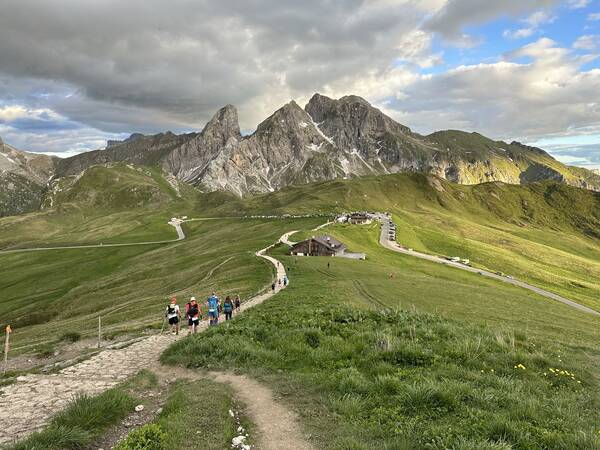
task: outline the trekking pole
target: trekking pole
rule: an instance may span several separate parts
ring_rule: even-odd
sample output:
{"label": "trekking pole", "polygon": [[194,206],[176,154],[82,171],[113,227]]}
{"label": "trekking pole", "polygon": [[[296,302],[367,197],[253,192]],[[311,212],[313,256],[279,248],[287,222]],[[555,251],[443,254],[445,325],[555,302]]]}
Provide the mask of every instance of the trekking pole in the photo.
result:
{"label": "trekking pole", "polygon": [[3,373],[5,374],[7,370],[8,364],[8,363],[9,341],[12,330],[9,324],[6,327],[6,335],[4,351],[4,366]]}
{"label": "trekking pole", "polygon": [[166,315],[163,319],[160,335],[162,335],[164,330],[164,328],[166,321]]}

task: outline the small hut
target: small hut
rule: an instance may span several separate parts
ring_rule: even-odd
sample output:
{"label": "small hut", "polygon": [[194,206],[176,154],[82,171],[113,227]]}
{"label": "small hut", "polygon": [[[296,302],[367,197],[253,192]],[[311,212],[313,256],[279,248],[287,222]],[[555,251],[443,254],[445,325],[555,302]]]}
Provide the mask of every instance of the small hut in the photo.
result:
{"label": "small hut", "polygon": [[346,250],[346,246],[336,239],[329,236],[320,236],[318,237],[312,237],[309,239],[296,243],[291,247],[290,254],[296,256],[338,256],[343,254]]}

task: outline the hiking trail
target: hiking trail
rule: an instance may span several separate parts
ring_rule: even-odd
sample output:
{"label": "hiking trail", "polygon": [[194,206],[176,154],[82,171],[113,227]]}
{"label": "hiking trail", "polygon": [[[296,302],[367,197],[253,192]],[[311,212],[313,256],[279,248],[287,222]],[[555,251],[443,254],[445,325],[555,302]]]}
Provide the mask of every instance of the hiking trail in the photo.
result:
{"label": "hiking trail", "polygon": [[[185,335],[185,331],[177,337],[170,334],[156,335],[142,339],[125,348],[114,350],[107,349],[86,360],[52,374],[30,374],[17,377],[16,382],[0,388],[0,447],[16,440],[21,439],[45,426],[54,414],[65,408],[76,394],[96,395],[121,383],[141,370],[157,364],[160,354],[171,344]],[[265,301],[287,286],[276,284],[275,292],[269,287],[268,291],[253,297],[242,303],[240,308],[242,312]],[[283,278],[286,274],[284,267],[278,260],[265,254],[274,244],[256,252],[256,256],[268,260],[276,268],[276,279]],[[208,321],[202,321],[198,331],[204,331],[208,326]]]}

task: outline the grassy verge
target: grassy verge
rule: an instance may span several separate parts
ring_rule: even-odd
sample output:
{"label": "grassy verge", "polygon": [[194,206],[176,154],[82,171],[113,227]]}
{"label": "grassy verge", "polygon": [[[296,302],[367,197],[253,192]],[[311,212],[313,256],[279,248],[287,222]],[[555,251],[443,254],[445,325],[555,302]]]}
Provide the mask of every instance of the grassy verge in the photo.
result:
{"label": "grassy verge", "polygon": [[[369,312],[351,308],[328,305],[326,301],[313,297],[309,304],[270,304],[270,310],[253,311],[230,325],[209,331],[207,335],[175,344],[164,356],[164,361],[198,367],[236,368],[268,377],[280,391],[292,385],[295,393],[286,397],[299,408],[309,432],[321,448],[514,448],[583,449],[600,448],[597,428],[600,406],[597,383],[589,372],[566,357],[559,357],[521,334],[496,332],[442,319],[434,315],[405,312]],[[273,377],[280,370],[285,376]]]}
{"label": "grassy verge", "polygon": [[34,433],[26,439],[10,447],[9,450],[60,450],[80,449],[91,443],[111,426],[120,421],[130,413],[137,402],[136,391],[156,384],[156,379],[150,372],[142,372],[127,383],[119,387],[108,390],[97,396],[79,396],[64,410],[58,413],[42,431]]}
{"label": "grassy verge", "polygon": [[[162,412],[155,422],[166,434],[164,445],[165,450],[189,449],[194,450],[212,450],[230,448],[232,439],[237,434],[237,425],[234,418],[230,416],[229,411],[239,411],[239,407],[233,403],[233,395],[229,386],[209,380],[203,380],[194,382],[180,381],[174,386],[164,407]],[[250,424],[245,419],[242,424],[247,431]]]}

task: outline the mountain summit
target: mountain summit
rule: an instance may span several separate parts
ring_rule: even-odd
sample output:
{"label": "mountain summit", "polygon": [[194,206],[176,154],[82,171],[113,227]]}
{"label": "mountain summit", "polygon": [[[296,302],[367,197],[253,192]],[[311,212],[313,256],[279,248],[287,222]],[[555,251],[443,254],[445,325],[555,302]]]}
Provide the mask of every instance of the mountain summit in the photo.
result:
{"label": "mountain summit", "polygon": [[495,181],[518,184],[550,179],[589,189],[600,190],[600,176],[584,169],[565,166],[540,149],[513,142],[495,141],[479,134],[452,130],[440,131],[424,136],[397,122],[359,96],[349,95],[336,100],[316,93],[303,109],[294,100],[282,107],[261,123],[253,134],[242,137],[235,107],[227,104],[217,112],[200,133],[178,135],[168,132],[152,136],[136,135],[122,142],[112,142],[108,149],[85,153],[60,161],[55,176],[75,175],[93,165],[122,161],[140,165],[158,165],[171,174],[206,191],[227,190],[240,196],[276,190],[287,186],[326,180],[411,171],[430,173],[457,183],[468,184]]}

